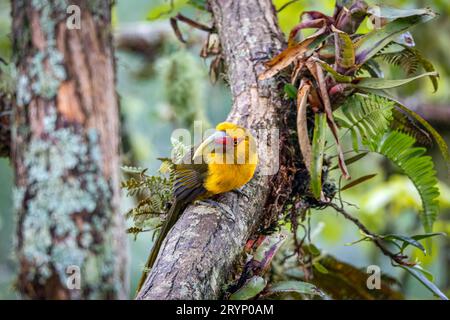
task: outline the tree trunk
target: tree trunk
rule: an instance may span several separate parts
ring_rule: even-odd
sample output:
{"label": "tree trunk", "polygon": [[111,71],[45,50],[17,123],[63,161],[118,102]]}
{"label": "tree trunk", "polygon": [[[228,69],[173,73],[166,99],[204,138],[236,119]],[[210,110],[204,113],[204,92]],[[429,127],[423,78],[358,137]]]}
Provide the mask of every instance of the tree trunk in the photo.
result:
{"label": "tree trunk", "polygon": [[[259,82],[256,77],[264,68],[260,60],[267,60],[271,54],[279,52],[284,45],[284,38],[277,24],[275,11],[270,0],[249,0],[245,1],[211,0],[210,3],[228,70],[228,77],[233,98],[233,107],[228,120],[255,130],[258,135],[260,160],[259,169],[252,181],[244,187],[243,191],[247,197],[234,193],[228,193],[219,197],[218,201],[229,207],[235,213],[232,220],[218,208],[197,204],[188,207],[166,238],[161,248],[158,258],[137,298],[142,299],[215,299],[222,296],[224,285],[230,279],[247,240],[260,227],[266,226],[275,219],[283,202],[284,194],[289,195],[293,180],[286,177],[287,170],[281,153],[286,154],[287,143],[285,139],[288,130],[283,121],[290,104],[282,99],[282,84],[274,79]],[[279,130],[280,138],[275,134],[269,142],[268,150],[261,151],[261,142],[269,132],[275,133]],[[264,132],[261,128],[269,130]]]}
{"label": "tree trunk", "polygon": [[[12,157],[15,173],[14,201],[18,224],[17,235],[17,255],[20,267],[17,287],[21,294],[32,299],[107,299],[127,298],[126,245],[124,222],[119,212],[119,134],[118,101],[115,89],[115,70],[111,31],[111,1],[71,1],[80,8],[81,28],[73,30],[66,21],[72,16],[66,13],[67,5],[64,1],[12,1],[14,63],[17,71],[17,87],[12,126]],[[77,9],[70,14],[78,14]]]}

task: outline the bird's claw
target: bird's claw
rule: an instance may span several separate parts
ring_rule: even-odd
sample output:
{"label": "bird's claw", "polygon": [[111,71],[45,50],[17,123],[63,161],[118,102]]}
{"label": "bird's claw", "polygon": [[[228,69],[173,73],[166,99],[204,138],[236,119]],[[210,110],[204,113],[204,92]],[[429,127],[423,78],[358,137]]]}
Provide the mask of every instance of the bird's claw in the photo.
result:
{"label": "bird's claw", "polygon": [[225,217],[233,222],[235,222],[235,216],[233,212],[230,207],[224,204],[218,202],[211,199],[207,199],[205,200],[201,200],[196,202],[200,204],[205,204],[210,206],[219,208],[219,209],[225,213]]}
{"label": "bird's claw", "polygon": [[248,200],[250,200],[250,197],[245,192],[240,189],[235,189],[231,191],[241,196],[243,196]]}

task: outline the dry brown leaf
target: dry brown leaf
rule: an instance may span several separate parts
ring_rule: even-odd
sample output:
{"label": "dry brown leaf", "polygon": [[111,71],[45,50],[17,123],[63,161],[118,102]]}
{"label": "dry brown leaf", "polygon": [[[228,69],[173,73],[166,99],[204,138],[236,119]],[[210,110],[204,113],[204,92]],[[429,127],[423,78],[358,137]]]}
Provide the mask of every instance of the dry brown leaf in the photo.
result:
{"label": "dry brown leaf", "polygon": [[316,113],[320,111],[323,111],[323,107],[321,102],[317,93],[317,90],[313,87],[312,87],[308,96],[308,101],[310,106],[314,113]]}
{"label": "dry brown leaf", "polygon": [[312,59],[308,59],[305,63],[306,66],[310,72],[317,82],[318,82],[318,77],[317,73],[316,66],[315,62]]}
{"label": "dry brown leaf", "polygon": [[307,124],[307,100],[309,92],[311,87],[310,83],[305,83],[303,81],[297,93],[297,131],[298,135],[299,145],[303,158],[306,167],[310,171],[311,155],[311,146],[308,135]]}
{"label": "dry brown leaf", "polygon": [[336,123],[335,123],[332,111],[331,104],[326,85],[323,71],[319,63],[315,62],[317,75],[317,80],[319,85],[320,93],[323,102],[328,124],[335,139],[337,148],[338,156],[338,160],[339,166],[345,179],[350,179],[351,177],[345,164],[345,160],[342,149],[339,139],[338,135],[338,131]]}
{"label": "dry brown leaf", "polygon": [[305,62],[300,60],[297,60],[295,64],[295,66],[291,76],[291,84],[294,85],[295,85],[296,82],[300,73],[305,65]]}
{"label": "dry brown leaf", "polygon": [[301,58],[304,53],[308,50],[308,47],[315,39],[326,31],[326,26],[317,31],[316,33],[294,46],[286,49],[265,64],[269,68],[259,75],[258,80],[264,80],[272,77],[276,74],[290,65],[294,61]]}
{"label": "dry brown leaf", "polygon": [[295,38],[299,31],[304,29],[313,28],[320,28],[325,27],[326,23],[325,19],[321,18],[323,19],[316,19],[303,22],[300,23],[291,30],[288,41],[288,47],[293,47],[295,44]]}

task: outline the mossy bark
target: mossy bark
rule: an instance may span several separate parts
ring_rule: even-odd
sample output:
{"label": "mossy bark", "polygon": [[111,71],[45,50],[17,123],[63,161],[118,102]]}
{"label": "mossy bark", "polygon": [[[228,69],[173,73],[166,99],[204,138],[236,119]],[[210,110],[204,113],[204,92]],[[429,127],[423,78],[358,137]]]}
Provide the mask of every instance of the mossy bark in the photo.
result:
{"label": "mossy bark", "polygon": [[[222,50],[228,70],[227,74],[233,98],[233,108],[227,119],[263,134],[259,129],[264,129],[268,132],[279,130],[280,139],[269,141],[268,152],[261,152],[259,168],[275,168],[271,174],[263,174],[260,170],[243,190],[247,197],[234,193],[228,193],[221,196],[217,200],[230,208],[235,216],[231,219],[220,208],[196,204],[189,206],[164,241],[157,260],[137,298],[142,299],[214,299],[222,297],[227,284],[236,272],[236,263],[242,255],[245,242],[261,228],[266,227],[276,220],[284,202],[291,192],[295,172],[291,171],[286,161],[289,157],[289,150],[297,145],[296,140],[292,143],[285,138],[289,135],[289,126],[284,123],[287,110],[296,110],[283,97],[283,85],[281,81],[274,79],[258,82],[257,77],[264,69],[263,61],[269,59],[271,54],[279,52],[285,46],[284,37],[277,24],[276,14],[270,0],[249,0],[245,1],[211,0],[210,4],[220,39]],[[276,148],[271,149],[271,143],[278,143]],[[259,136],[259,140],[265,137]]]}
{"label": "mossy bark", "polygon": [[[17,217],[17,257],[20,265],[17,288],[24,297],[34,299],[114,299],[127,297],[126,254],[126,243],[124,223],[119,211],[119,121],[118,100],[115,88],[115,64],[111,33],[111,1],[94,1],[34,0],[30,1],[12,1],[13,37],[14,62],[17,73],[16,94],[13,110],[12,139],[12,158],[15,174],[14,204]],[[69,16],[66,12],[68,5],[77,5],[81,10],[81,29],[70,29],[66,23]]]}

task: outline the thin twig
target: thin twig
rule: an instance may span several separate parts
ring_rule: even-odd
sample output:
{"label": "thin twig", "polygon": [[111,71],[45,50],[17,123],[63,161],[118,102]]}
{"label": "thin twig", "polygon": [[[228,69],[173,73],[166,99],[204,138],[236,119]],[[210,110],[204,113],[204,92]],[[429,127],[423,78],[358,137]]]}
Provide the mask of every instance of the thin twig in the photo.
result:
{"label": "thin twig", "polygon": [[196,29],[210,33],[213,31],[213,28],[209,27],[205,25],[195,21],[179,13],[174,17],[170,18],[170,23],[174,31],[176,36],[182,43],[186,43],[187,42],[183,37],[182,33],[179,27],[177,22],[180,21]]}
{"label": "thin twig", "polygon": [[279,13],[290,5],[294,3],[300,1],[298,0],[293,0],[289,1],[282,5],[277,11],[277,13]]}
{"label": "thin twig", "polygon": [[415,264],[404,260],[407,258],[407,256],[399,253],[394,253],[387,249],[384,245],[381,238],[377,235],[373,233],[362,223],[356,218],[344,210],[346,209],[343,208],[334,203],[327,204],[334,209],[348,220],[352,222],[372,240],[377,247],[381,250],[383,254],[391,258],[391,260],[401,265],[408,266],[414,265]]}
{"label": "thin twig", "polygon": [[175,16],[175,20],[176,19],[189,25],[197,29],[207,32],[212,32],[213,30],[214,29],[205,25],[195,21],[179,13]]}
{"label": "thin twig", "polygon": [[186,43],[186,40],[184,39],[180,29],[179,28],[177,21],[178,21],[177,19],[172,17],[171,19],[170,17],[170,23],[173,30],[178,40],[183,43]]}

